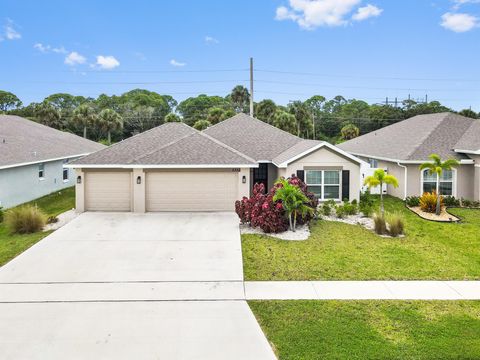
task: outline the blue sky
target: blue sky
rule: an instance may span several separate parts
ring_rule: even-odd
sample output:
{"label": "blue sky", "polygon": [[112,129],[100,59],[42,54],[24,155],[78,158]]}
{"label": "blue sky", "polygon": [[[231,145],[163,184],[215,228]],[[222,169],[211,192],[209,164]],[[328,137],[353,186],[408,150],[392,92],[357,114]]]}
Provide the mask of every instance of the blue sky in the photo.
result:
{"label": "blue sky", "polygon": [[15,92],[24,103],[40,101],[50,93],[62,92],[95,97],[102,93],[119,94],[134,88],[143,88],[172,95],[179,100],[202,93],[225,96],[235,84],[247,84],[249,56],[255,57],[255,100],[270,98],[281,104],[319,94],[330,98],[338,94],[375,103],[396,98],[423,98],[427,93],[430,101],[436,99],[457,110],[470,106],[480,112],[480,53],[480,0],[326,0],[152,1],[47,1],[0,0],[0,89]]}

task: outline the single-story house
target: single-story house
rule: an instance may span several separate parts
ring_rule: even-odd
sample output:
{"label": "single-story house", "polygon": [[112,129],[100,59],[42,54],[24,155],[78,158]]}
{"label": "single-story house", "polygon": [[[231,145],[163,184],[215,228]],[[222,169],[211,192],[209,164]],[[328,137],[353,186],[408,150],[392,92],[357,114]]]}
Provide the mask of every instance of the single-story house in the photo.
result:
{"label": "single-story house", "polygon": [[77,211],[131,211],[135,212],[156,211],[233,211],[235,200],[249,196],[255,183],[263,183],[269,188],[278,177],[296,174],[306,181],[309,187],[320,199],[351,200],[359,198],[361,160],[332,145],[322,141],[304,140],[244,114],[239,114],[201,132],[181,123],[167,123],[137,135],[73,162],[67,166],[76,168]]}
{"label": "single-story house", "polygon": [[473,200],[480,200],[480,121],[451,113],[440,113],[436,114],[419,115],[372,132],[356,138],[339,145],[344,151],[368,161],[372,167],[385,169],[399,180],[399,188],[387,187],[387,193],[403,199],[408,196],[419,196],[425,192],[435,190],[437,178],[435,174],[430,174],[428,170],[420,171],[419,165],[429,160],[428,156],[433,153],[437,154],[444,160],[451,158],[458,160],[460,164],[451,171],[445,171],[440,180],[440,191],[442,195],[451,196]]}
{"label": "single-story house", "polygon": [[70,133],[60,131],[40,124],[18,116],[6,115],[0,115],[0,206],[8,208],[74,185],[74,174],[72,170],[64,167],[69,161],[104,148],[105,146]]}

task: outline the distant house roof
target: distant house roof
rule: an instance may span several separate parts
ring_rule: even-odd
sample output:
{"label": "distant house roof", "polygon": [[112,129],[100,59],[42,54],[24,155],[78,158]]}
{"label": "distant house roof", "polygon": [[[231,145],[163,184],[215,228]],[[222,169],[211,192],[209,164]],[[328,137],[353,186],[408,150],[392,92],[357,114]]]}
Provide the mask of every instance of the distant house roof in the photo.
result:
{"label": "distant house roof", "polygon": [[304,141],[301,138],[279,129],[260,120],[254,118],[242,113],[234,116],[204,130],[205,133],[250,157],[258,161],[272,161],[274,158],[298,143]]}
{"label": "distant house roof", "polygon": [[354,155],[405,161],[425,161],[431,153],[435,153],[444,158],[468,159],[467,155],[455,151],[460,141],[464,138],[462,145],[469,147],[480,141],[478,135],[475,141],[469,133],[477,120],[472,119],[451,113],[436,113],[438,114],[419,115],[369,133],[348,141],[337,146]]}
{"label": "distant house roof", "polygon": [[470,127],[455,145],[454,147],[457,152],[461,152],[472,153],[480,154],[480,120],[475,120],[477,121],[473,121]]}
{"label": "distant house roof", "polygon": [[8,115],[0,115],[0,169],[5,168],[18,166],[31,163],[37,163],[50,160],[74,157],[91,153],[106,147],[104,145],[88,140],[73,134],[54,129],[18,116]]}
{"label": "distant house roof", "polygon": [[143,167],[147,166],[158,167],[201,167],[205,166],[220,167],[224,166],[255,167],[257,162],[215,139],[184,124],[175,122],[167,123],[127,139],[98,152],[72,162],[72,167],[109,167]]}

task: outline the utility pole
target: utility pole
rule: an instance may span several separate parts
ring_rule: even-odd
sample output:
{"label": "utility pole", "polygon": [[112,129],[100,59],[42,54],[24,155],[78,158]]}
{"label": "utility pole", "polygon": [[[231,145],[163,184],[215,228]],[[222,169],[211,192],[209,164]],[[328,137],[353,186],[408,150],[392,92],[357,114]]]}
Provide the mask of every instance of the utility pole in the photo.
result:
{"label": "utility pole", "polygon": [[253,59],[251,56],[250,61],[250,116],[253,117],[254,115],[254,102],[253,97],[254,93],[253,84]]}

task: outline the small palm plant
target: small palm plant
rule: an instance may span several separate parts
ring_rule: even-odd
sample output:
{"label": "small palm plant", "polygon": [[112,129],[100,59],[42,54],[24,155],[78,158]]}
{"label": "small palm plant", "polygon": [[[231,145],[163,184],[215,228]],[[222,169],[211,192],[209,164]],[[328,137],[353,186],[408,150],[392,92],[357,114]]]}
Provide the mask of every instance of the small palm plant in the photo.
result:
{"label": "small palm plant", "polygon": [[75,109],[73,113],[72,121],[76,124],[83,127],[83,137],[87,139],[87,127],[93,124],[97,121],[97,116],[94,109],[90,105],[86,104],[82,104]]}
{"label": "small palm plant", "polygon": [[383,184],[388,184],[398,188],[398,182],[397,178],[392,175],[387,174],[383,169],[378,169],[374,172],[373,176],[369,176],[365,178],[364,183],[368,188],[380,187],[380,213],[383,218],[384,216],[384,211],[383,192],[382,190]]}
{"label": "small palm plant", "polygon": [[436,211],[436,216],[440,215],[441,211],[441,206],[440,183],[440,178],[444,171],[450,171],[454,166],[460,165],[458,161],[454,159],[449,159],[442,162],[440,156],[436,154],[431,154],[429,157],[431,160],[420,165],[420,170],[422,171],[428,168],[430,175],[436,174],[436,194],[437,198]]}
{"label": "small palm plant", "polygon": [[123,121],[121,116],[115,111],[111,109],[105,109],[100,112],[98,119],[98,123],[101,129],[105,132],[107,132],[108,145],[111,145],[111,131],[119,130],[123,128]]}
{"label": "small palm plant", "polygon": [[287,214],[289,222],[290,230],[296,231],[296,226],[298,214],[303,217],[308,214],[312,214],[314,210],[306,204],[310,201],[306,196],[299,187],[291,184],[285,179],[281,179],[276,182],[276,184],[282,184],[276,191],[272,201],[281,201],[284,208]]}

